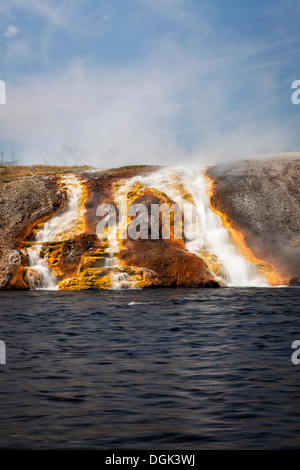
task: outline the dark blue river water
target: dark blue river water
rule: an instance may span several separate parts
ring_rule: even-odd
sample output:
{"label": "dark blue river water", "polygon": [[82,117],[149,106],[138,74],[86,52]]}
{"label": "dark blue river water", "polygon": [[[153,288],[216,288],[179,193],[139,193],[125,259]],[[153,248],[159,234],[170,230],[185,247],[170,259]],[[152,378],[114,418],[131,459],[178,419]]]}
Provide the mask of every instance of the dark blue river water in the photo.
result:
{"label": "dark blue river water", "polygon": [[0,448],[13,448],[166,449],[300,448],[300,367],[291,362],[291,343],[300,338],[300,289],[223,289],[182,290],[181,289],[132,291],[30,292],[0,292],[0,340],[6,341],[7,365],[0,365]]}

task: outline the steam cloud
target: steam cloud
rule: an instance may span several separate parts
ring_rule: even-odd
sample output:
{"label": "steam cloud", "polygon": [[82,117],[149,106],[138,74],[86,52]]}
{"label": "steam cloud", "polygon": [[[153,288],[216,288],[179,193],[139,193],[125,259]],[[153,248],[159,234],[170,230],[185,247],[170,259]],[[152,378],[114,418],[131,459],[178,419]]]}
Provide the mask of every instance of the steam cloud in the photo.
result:
{"label": "steam cloud", "polygon": [[[138,163],[173,164],[192,163],[201,160],[205,163],[221,162],[267,152],[297,151],[299,139],[294,116],[282,115],[281,109],[290,106],[290,83],[279,81],[278,71],[286,59],[279,44],[274,44],[267,36],[264,43],[229,39],[221,45],[208,40],[214,38],[213,23],[200,15],[195,19],[187,3],[177,0],[166,8],[168,2],[136,0],[136,4],[162,15],[169,15],[168,20],[176,24],[177,29],[184,28],[187,38],[181,43],[175,35],[163,34],[149,42],[144,57],[131,64],[113,66],[88,65],[83,59],[69,62],[65,66],[47,73],[26,74],[17,80],[7,81],[7,105],[0,108],[0,141],[12,142],[18,149],[22,163],[73,164],[89,164],[99,168]],[[19,49],[20,42],[11,43],[10,53],[21,53],[26,44],[25,38]],[[54,23],[61,27],[65,24],[60,15],[61,21]],[[54,22],[48,10],[42,12]],[[106,15],[105,25],[111,17]]]}

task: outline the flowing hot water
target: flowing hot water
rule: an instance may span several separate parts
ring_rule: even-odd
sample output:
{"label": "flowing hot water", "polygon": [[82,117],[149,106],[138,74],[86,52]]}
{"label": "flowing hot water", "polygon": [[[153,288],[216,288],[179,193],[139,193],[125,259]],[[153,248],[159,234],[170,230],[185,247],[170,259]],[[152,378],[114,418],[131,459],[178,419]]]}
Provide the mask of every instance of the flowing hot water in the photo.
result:
{"label": "flowing hot water", "polygon": [[115,290],[130,289],[137,289],[137,281],[135,277],[128,274],[121,265],[118,255],[121,247],[119,238],[121,234],[127,227],[127,186],[124,184],[114,191],[114,201],[119,210],[119,222],[117,227],[116,223],[106,234],[106,238],[108,245],[106,249],[106,254],[108,255],[105,261],[105,267],[110,269],[111,289]]}
{"label": "flowing hot water", "polygon": [[[132,190],[137,183],[146,188],[153,188],[164,193],[180,207],[185,216],[185,228],[197,235],[185,241],[186,250],[204,259],[212,275],[224,286],[247,287],[265,287],[269,286],[265,277],[257,271],[256,266],[248,261],[243,255],[227,230],[223,225],[221,217],[212,210],[209,203],[208,184],[201,172],[194,169],[174,168],[167,168],[143,177],[137,176],[127,181],[123,186],[123,194]],[[185,210],[187,202],[185,191],[193,202],[196,215],[189,220],[189,215]]]}
{"label": "flowing hot water", "polygon": [[43,245],[50,243],[61,242],[70,238],[81,229],[83,209],[82,206],[82,190],[81,183],[75,175],[71,175],[61,178],[61,185],[66,188],[67,194],[67,202],[65,211],[59,214],[44,224],[41,230],[38,231],[32,246],[27,249],[30,267],[29,270],[29,284],[31,289],[58,289],[58,280],[56,275],[49,268],[47,261],[47,257],[42,255],[42,251]]}
{"label": "flowing hot water", "polygon": [[[190,170],[181,168],[171,169],[167,168],[144,177],[138,176],[121,183],[114,193],[114,199],[117,206],[123,205],[127,207],[127,195],[137,183],[146,188],[153,188],[164,193],[179,206],[184,213],[185,219],[185,245],[187,250],[205,260],[208,268],[215,279],[225,286],[264,287],[269,285],[264,276],[259,273],[255,265],[247,260],[223,223],[221,217],[211,209],[207,192],[208,184],[201,171]],[[50,270],[45,256],[42,249],[47,243],[58,243],[71,237],[82,229],[82,189],[79,180],[74,175],[62,178],[61,183],[66,186],[68,195],[66,210],[45,223],[42,229],[38,232],[32,245],[28,250],[30,265],[30,287],[34,289],[58,289],[58,277]],[[136,287],[136,280],[134,276],[130,276],[121,265],[118,255],[120,248],[119,234],[127,227],[127,216],[124,216],[118,228],[113,226],[107,235],[107,257],[105,267],[110,269],[111,289],[128,289]],[[196,214],[196,218],[185,212],[187,200],[192,201]],[[197,235],[189,238],[189,231]]]}

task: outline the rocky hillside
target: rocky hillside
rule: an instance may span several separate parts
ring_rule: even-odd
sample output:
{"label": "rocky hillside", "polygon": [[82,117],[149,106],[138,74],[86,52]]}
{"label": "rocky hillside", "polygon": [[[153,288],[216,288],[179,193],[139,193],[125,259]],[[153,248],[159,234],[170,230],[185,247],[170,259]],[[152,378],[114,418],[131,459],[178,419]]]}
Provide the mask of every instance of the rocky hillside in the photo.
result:
{"label": "rocky hillside", "polygon": [[250,248],[254,255],[275,265],[285,278],[293,279],[291,283],[297,283],[296,278],[300,278],[300,154],[283,154],[270,158],[250,160],[212,167],[207,170],[207,175],[211,177],[213,184],[211,202],[213,207],[218,211],[226,215],[232,226],[244,234],[246,243]]}
{"label": "rocky hillside", "polygon": [[[123,242],[122,248],[118,254],[121,263],[121,267],[137,287],[217,287],[218,285],[208,271],[202,259],[185,251],[183,241],[171,240],[146,240],[140,239],[134,240],[128,239]],[[81,173],[81,178],[87,189],[87,198],[85,204],[85,236],[89,237],[92,245],[89,251],[84,254],[84,263],[82,258],[78,259],[77,274],[70,279],[63,275],[60,287],[66,289],[106,288],[111,285],[110,269],[106,266],[107,254],[107,243],[101,243],[95,235],[99,219],[96,215],[96,211],[99,204],[108,204],[115,205],[113,194],[114,188],[120,181],[124,181],[135,176],[145,176],[159,169],[158,167],[146,166],[139,166],[135,167],[126,167],[100,172],[92,172],[86,171]],[[152,203],[160,203],[167,202],[171,206],[174,202],[161,194],[154,194],[150,191],[141,193],[138,189],[128,194],[128,203],[133,205],[142,202],[148,209]],[[150,212],[147,224],[149,228],[151,221]]]}
{"label": "rocky hillside", "polygon": [[25,288],[28,286],[24,283],[22,265],[24,262],[20,249],[24,241],[31,233],[37,224],[46,220],[52,215],[65,207],[65,193],[56,183],[55,177],[47,176],[22,176],[24,177],[13,178],[0,184],[0,288],[10,287]]}
{"label": "rocky hillside", "polygon": [[[184,238],[176,239],[172,223],[170,239],[125,239],[119,241],[117,250],[110,247],[108,240],[100,240],[95,231],[100,218],[96,214],[98,205],[105,203],[115,206],[116,191],[128,180],[137,176],[152,175],[159,168],[150,166],[133,166],[103,171],[97,171],[91,168],[15,167],[0,167],[0,289],[29,289],[27,248],[33,244],[36,229],[42,227],[44,222],[65,211],[68,196],[67,189],[62,185],[60,174],[65,173],[75,174],[82,187],[82,221],[78,230],[58,241],[43,244],[41,254],[47,261],[49,267],[57,277],[60,289],[112,288],[112,264],[117,273],[113,279],[121,280],[126,278],[128,283],[137,287],[219,287],[208,267],[205,250],[197,254],[187,251]],[[300,155],[283,155],[270,159],[258,159],[206,168],[206,177],[210,184],[210,204],[212,209],[222,217],[224,224],[241,236],[246,249],[261,267],[268,262],[282,283],[298,286],[300,275]],[[142,187],[137,182],[127,195],[128,208],[143,203],[149,210],[152,204],[165,204],[170,207],[175,203],[167,194],[152,187]],[[175,183],[186,199],[192,201],[189,188],[179,183]],[[150,214],[143,228],[148,231],[153,223]],[[162,219],[159,219],[158,233],[162,233]]]}

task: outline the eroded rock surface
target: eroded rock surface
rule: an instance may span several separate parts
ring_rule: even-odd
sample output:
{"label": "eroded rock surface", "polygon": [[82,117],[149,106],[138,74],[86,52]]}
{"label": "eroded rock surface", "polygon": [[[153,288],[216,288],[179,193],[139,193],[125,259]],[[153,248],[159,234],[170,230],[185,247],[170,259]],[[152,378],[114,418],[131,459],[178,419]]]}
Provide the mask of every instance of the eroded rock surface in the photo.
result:
{"label": "eroded rock surface", "polygon": [[65,194],[60,188],[53,177],[45,176],[27,176],[16,178],[8,182],[0,182],[0,288],[28,288],[22,277],[22,254],[20,250],[24,240],[33,230],[35,226],[63,208],[65,204]]}
{"label": "eroded rock surface", "polygon": [[211,203],[215,209],[225,214],[233,226],[243,233],[247,244],[256,256],[271,263],[280,270],[286,279],[293,279],[292,283],[296,285],[296,278],[300,278],[300,154],[285,154],[271,158],[248,160],[227,165],[221,165],[209,168],[207,174],[213,182]]}
{"label": "eroded rock surface", "polygon": [[[218,287],[218,283],[213,278],[207,269],[204,261],[199,257],[186,251],[183,236],[180,240],[174,237],[174,218],[171,217],[170,230],[170,239],[163,239],[162,235],[163,231],[163,221],[161,212],[156,228],[151,219],[151,206],[155,204],[160,206],[163,204],[175,207],[174,201],[170,200],[165,194],[157,191],[147,190],[141,193],[130,192],[127,197],[132,201],[131,206],[139,204],[143,204],[146,208],[148,212],[147,220],[143,223],[140,231],[141,237],[133,240],[129,237],[123,241],[123,249],[120,253],[120,258],[127,265],[138,267],[145,270],[144,277],[145,286],[174,287]],[[158,239],[151,239],[151,228],[157,233]]]}
{"label": "eroded rock surface", "polygon": [[[137,239],[127,238],[120,241],[111,252],[109,240],[98,240],[97,225],[101,219],[97,214],[97,207],[104,203],[115,205],[115,196],[128,178],[147,175],[159,168],[149,166],[135,166],[102,171],[81,170],[78,175],[82,181],[85,209],[80,226],[69,238],[43,244],[41,255],[46,257],[50,269],[56,274],[61,289],[112,288],[113,268],[117,274],[116,279],[126,277],[135,287],[218,287],[217,283],[208,269],[205,260],[187,251],[183,239],[176,239],[172,225],[170,239],[162,239],[162,218],[157,228],[159,235],[158,239],[150,239],[151,216],[151,205],[156,204],[167,204],[170,208],[174,203],[167,195],[152,188],[142,187],[135,179],[127,196],[128,207],[143,204],[149,211],[142,229],[145,236]],[[224,214],[232,226],[243,235],[246,244],[257,258],[270,263],[279,270],[292,286],[300,285],[300,196],[299,192],[300,162],[299,155],[278,157],[274,159],[245,161],[225,166],[210,167],[206,173],[212,183],[211,204],[216,211]],[[28,263],[26,248],[32,243],[35,230],[41,227],[44,222],[66,207],[66,192],[58,184],[56,176],[18,176],[0,184],[0,288],[27,289],[28,285],[25,274]]]}

